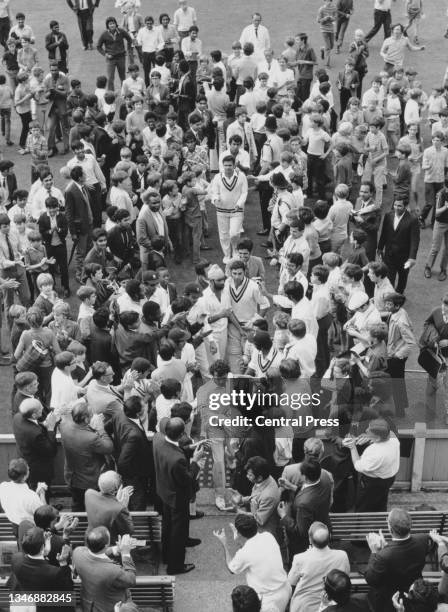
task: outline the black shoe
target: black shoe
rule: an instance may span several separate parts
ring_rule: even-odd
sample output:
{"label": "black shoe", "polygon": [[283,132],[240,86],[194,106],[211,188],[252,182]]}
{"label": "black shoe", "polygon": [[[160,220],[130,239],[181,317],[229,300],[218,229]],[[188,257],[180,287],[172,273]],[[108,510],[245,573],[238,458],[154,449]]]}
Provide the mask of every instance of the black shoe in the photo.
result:
{"label": "black shoe", "polygon": [[273,246],[271,241],[268,241],[261,243],[260,247],[261,246],[265,248],[271,248]]}
{"label": "black shoe", "polygon": [[88,46],[86,44],[83,48],[84,50],[88,50]]}
{"label": "black shoe", "polygon": [[321,59],[324,60],[325,58],[325,48],[323,47],[321,47],[320,51]]}
{"label": "black shoe", "polygon": [[177,570],[168,570],[167,568],[167,574],[169,575],[184,574],[189,572],[195,569],[195,565],[191,563],[187,564],[183,564],[185,565],[181,568]]}
{"label": "black shoe", "polygon": [[190,536],[187,540],[186,545],[186,547],[193,547],[197,546],[201,544],[201,539],[197,538],[190,538]]}
{"label": "black shoe", "polygon": [[197,520],[203,518],[205,515],[206,514],[202,511],[197,511],[195,515],[190,515],[190,520]]}
{"label": "black shoe", "polygon": [[268,235],[269,234],[269,230],[267,229],[262,229],[264,230],[256,231],[257,235],[264,236]]}
{"label": "black shoe", "polygon": [[49,158],[54,156],[58,154],[58,150],[55,146],[54,148],[52,148],[48,154],[48,156]]}

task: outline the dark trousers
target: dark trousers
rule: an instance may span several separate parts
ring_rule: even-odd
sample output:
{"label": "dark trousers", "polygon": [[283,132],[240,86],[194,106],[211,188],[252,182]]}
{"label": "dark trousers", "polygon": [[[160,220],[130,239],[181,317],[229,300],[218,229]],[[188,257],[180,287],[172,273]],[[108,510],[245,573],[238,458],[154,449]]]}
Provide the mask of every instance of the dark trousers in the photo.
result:
{"label": "dark trousers", "polygon": [[271,226],[271,213],[267,210],[273,193],[272,187],[268,184],[263,182],[264,183],[260,183],[258,190],[259,190],[260,206],[261,210],[262,220],[263,229],[270,230]]}
{"label": "dark trousers", "polygon": [[183,221],[181,217],[177,219],[167,219],[167,221],[169,236],[173,245],[174,257],[176,262],[178,263],[182,260],[182,256],[183,228]]}
{"label": "dark trousers", "polygon": [[111,59],[106,58],[106,71],[108,80],[107,85],[109,91],[115,91],[114,80],[115,70],[117,70],[120,80],[122,83],[126,76],[126,59],[125,54]]}
{"label": "dark trousers", "polygon": [[144,74],[144,78],[146,87],[148,87],[150,82],[149,74],[152,68],[155,64],[155,60],[156,54],[155,52],[142,52],[142,61]]}
{"label": "dark trousers", "polygon": [[297,95],[299,99],[303,102],[309,98],[311,87],[312,79],[307,79],[299,78],[297,84]]}
{"label": "dark trousers", "polygon": [[53,109],[49,113],[47,122],[48,136],[48,147],[50,151],[56,147],[56,133],[59,128],[63,140],[64,150],[68,151],[69,137],[69,131],[70,129],[67,116],[63,110]]}
{"label": "dark trousers", "polygon": [[25,147],[26,141],[28,134],[29,129],[29,125],[32,119],[32,117],[31,112],[27,112],[19,114],[21,120],[22,126],[19,143],[20,147],[23,148]]}
{"label": "dark trousers", "polygon": [[328,368],[330,363],[330,352],[328,342],[328,331],[333,321],[332,315],[330,313],[318,320],[317,350],[316,361],[315,359],[316,367],[316,377],[321,378]]}
{"label": "dark trousers", "polygon": [[97,183],[92,186],[87,186],[89,198],[93,221],[93,227],[97,228],[101,227],[102,223],[102,198],[101,187],[99,183]]}
{"label": "dark trousers", "polygon": [[[60,245],[52,246],[51,245],[47,247],[47,255],[49,258],[54,257],[61,277],[61,284],[64,289],[69,289],[69,277],[68,266],[67,249],[65,243]],[[54,276],[56,266],[52,266],[51,272]]]}
{"label": "dark trousers", "polygon": [[85,490],[74,487],[70,487],[70,491],[72,499],[72,512],[85,512],[85,503],[84,498],[85,494]]}
{"label": "dark trousers", "polygon": [[9,33],[11,25],[9,17],[3,17],[5,18],[0,18],[0,44],[6,49],[7,49],[6,42],[9,37]]}
{"label": "dark trousers", "polygon": [[355,512],[386,512],[389,491],[396,477],[386,478],[387,479],[369,477],[362,475],[358,484],[358,490],[355,508]]}
{"label": "dark trousers", "polygon": [[134,488],[133,493],[130,499],[128,509],[131,511],[145,511],[147,507],[149,484],[148,478],[141,476],[136,476],[132,478],[124,478],[123,481],[124,486],[131,486]]}
{"label": "dark trousers", "polygon": [[404,294],[407,283],[409,273],[409,269],[404,269],[404,261],[396,260],[389,257],[385,257],[384,262],[388,268],[388,277],[391,283],[395,288],[398,293]]}
{"label": "dark trousers", "polygon": [[397,417],[401,417],[405,416],[405,409],[409,406],[405,380],[405,371],[406,359],[401,359],[394,357],[392,357],[387,360],[387,370],[392,380],[392,389],[395,408],[395,414]]}
{"label": "dark trousers", "polygon": [[352,95],[352,93],[350,89],[346,88],[342,88],[340,91],[340,117],[342,120],[342,117],[346,109],[347,109],[348,101]]}
{"label": "dark trousers", "polygon": [[391,14],[390,10],[386,11],[378,10],[374,10],[374,24],[373,28],[369,31],[365,38],[365,42],[367,42],[376,35],[382,26],[384,30],[384,38],[388,38],[391,34]]}
{"label": "dark trousers", "polygon": [[421,218],[425,221],[430,211],[432,211],[431,219],[431,223],[434,224],[435,214],[436,196],[439,191],[443,188],[444,184],[435,182],[436,183],[430,183],[424,182],[425,190],[425,205],[422,210],[421,214]]}
{"label": "dark trousers", "polygon": [[325,199],[325,185],[326,181],[325,166],[325,160],[316,155],[308,154],[308,164],[307,168],[308,178],[308,197],[313,197],[313,180],[315,180],[319,199]]}
{"label": "dark trousers", "polygon": [[185,549],[189,532],[189,505],[187,500],[183,505],[173,508],[165,503],[163,503],[162,520],[162,550],[163,560],[167,565],[167,573],[174,573],[182,569],[185,563]]}
{"label": "dark trousers", "polygon": [[84,47],[87,47],[88,45],[93,43],[93,14],[87,9],[77,11],[79,31],[80,29],[81,39]]}
{"label": "dark trousers", "polygon": [[201,257],[200,252],[200,247],[203,234],[203,227],[202,216],[200,217],[196,217],[185,221],[184,230],[184,245],[185,253],[190,252],[190,246],[191,248],[193,266],[200,262]]}
{"label": "dark trousers", "polygon": [[194,110],[194,106],[186,97],[185,100],[179,101],[178,112],[178,124],[185,132],[188,128],[188,115]]}

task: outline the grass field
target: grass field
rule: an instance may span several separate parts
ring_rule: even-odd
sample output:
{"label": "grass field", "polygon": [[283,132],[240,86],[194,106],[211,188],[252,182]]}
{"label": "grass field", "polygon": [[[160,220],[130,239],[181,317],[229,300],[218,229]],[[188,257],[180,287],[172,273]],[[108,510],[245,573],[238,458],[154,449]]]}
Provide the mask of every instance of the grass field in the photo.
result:
{"label": "grass field", "polygon": [[[261,11],[264,23],[270,30],[272,47],[277,54],[281,52],[286,37],[300,31],[308,32],[311,44],[317,52],[321,45],[321,37],[315,16],[321,2],[309,0],[284,0],[280,2],[228,0],[224,3],[213,0],[191,0],[197,11],[200,34],[205,50],[221,49],[228,54],[233,40],[238,39],[242,29],[250,20],[252,11]],[[206,612],[216,609],[229,610],[228,597],[233,585],[244,580],[236,581],[226,573],[221,553],[210,534],[204,534],[200,525],[195,523],[191,535],[202,537],[206,544],[189,553],[189,558],[198,564],[198,570],[177,580],[176,610],[183,612],[198,610]],[[65,0],[12,0],[12,12],[23,11],[34,31],[41,64],[45,67],[49,64],[43,42],[50,19],[58,19],[70,42],[69,59],[70,75],[81,79],[84,91],[91,92],[95,87],[95,77],[104,73],[104,59],[95,51],[83,51],[81,44],[75,15],[68,8]],[[443,38],[446,22],[446,0],[427,0],[425,4],[426,17],[422,22],[420,39],[427,49],[422,53],[410,53],[406,63],[416,68],[425,91],[429,94],[432,86],[440,85],[445,71],[448,41]],[[429,249],[431,231],[426,229],[422,234],[417,266],[412,270],[407,291],[407,307],[415,327],[416,335],[420,333],[423,320],[434,305],[438,304],[447,286],[435,279],[427,280],[423,278],[423,265]],[[372,24],[373,0],[358,0],[355,4],[355,13],[351,20],[342,54],[335,56],[331,73],[333,83],[338,71],[342,69],[346,51],[355,29],[361,27],[367,32]],[[0,432],[10,432],[9,405],[9,392],[11,384],[11,369],[3,366],[0,370],[0,395],[4,399],[0,406]],[[248,235],[255,239],[257,256],[264,253],[258,244],[262,241],[254,235],[261,222],[257,195],[251,195],[247,208],[245,227]],[[1,143],[3,157],[15,161],[20,188],[29,188],[29,158],[16,154],[17,147],[7,148]],[[382,65],[379,50],[383,37],[381,31],[370,43],[369,71],[366,82],[378,72]],[[142,15],[152,14],[156,19],[162,10],[172,14],[178,3],[174,0],[166,2],[142,0]],[[95,41],[103,29],[105,17],[110,14],[119,15],[112,0],[103,0],[95,13]],[[173,278],[181,288],[193,275],[191,263],[184,261],[181,265],[173,267]],[[410,373],[408,379],[412,398],[417,399],[422,396],[424,376]],[[211,261],[221,263],[215,222],[212,217],[212,234],[208,242],[214,248],[206,254]],[[398,0],[392,6],[393,22],[404,20],[404,1]],[[62,157],[51,159],[51,165],[56,173],[56,186],[63,187],[65,182],[58,176],[58,169],[67,161]],[[267,280],[268,289],[273,290],[277,283],[274,272],[269,268]],[[16,117],[13,124],[13,139],[17,144],[19,131],[18,122]],[[226,520],[216,519],[210,527],[216,528],[225,524]],[[385,196],[385,210],[390,207],[390,189]],[[416,369],[415,357],[409,360],[409,369]],[[413,413],[413,420],[422,420],[422,415]],[[74,306],[77,300],[70,300]]]}

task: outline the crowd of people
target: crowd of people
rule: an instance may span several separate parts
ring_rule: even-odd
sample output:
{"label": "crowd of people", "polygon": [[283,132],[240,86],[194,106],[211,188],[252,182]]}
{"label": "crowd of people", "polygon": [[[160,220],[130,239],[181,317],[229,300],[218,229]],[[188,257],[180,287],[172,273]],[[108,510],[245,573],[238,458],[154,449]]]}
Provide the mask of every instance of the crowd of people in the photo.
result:
{"label": "crowd of people", "polygon": [[[353,0],[325,0],[315,13],[322,35],[322,47],[302,31],[285,38],[282,52],[274,54],[268,29],[257,12],[229,49],[206,52],[201,37],[201,16],[183,0],[173,15],[145,16],[140,0],[116,0],[117,16],[107,17],[104,31],[94,16],[100,0],[67,0],[68,8],[76,12],[84,52],[98,52],[106,60],[93,92],[70,70],[68,49],[77,43],[52,20],[44,41],[37,40],[29,23],[34,15],[12,14],[12,0],[0,0],[0,43],[4,48],[0,78],[0,123],[5,146],[0,164],[0,258],[3,331],[0,364],[13,370],[11,412],[18,457],[9,463],[9,481],[0,484],[0,503],[12,525],[20,551],[13,556],[11,584],[16,591],[73,590],[71,568],[81,577],[84,609],[134,611],[127,589],[136,583],[132,512],[153,508],[161,514],[163,559],[168,574],[179,575],[196,569],[186,561],[186,549],[202,543],[189,535],[189,522],[205,517],[195,502],[206,461],[212,477],[216,508],[223,513],[238,512],[232,530],[240,548],[235,553],[223,529],[216,531],[231,573],[246,573],[247,584],[232,591],[234,612],[320,612],[324,610],[433,610],[448,597],[444,576],[437,592],[421,577],[427,553],[438,546],[442,570],[448,568],[446,540],[434,532],[425,537],[411,535],[411,515],[395,507],[387,518],[392,541],[371,533],[366,540],[372,552],[365,577],[370,589],[366,597],[351,596],[350,561],[345,551],[332,549],[330,512],[386,512],[389,493],[401,464],[397,421],[410,413],[405,377],[407,359],[414,353],[428,374],[425,419],[448,418],[448,292],[427,317],[421,330],[414,329],[405,307],[408,275],[418,259],[421,230],[432,226],[432,243],[423,274],[429,280],[440,251],[439,282],[447,280],[448,242],[448,80],[446,76],[427,94],[408,61],[407,52],[425,51],[419,40],[422,0],[405,0],[407,24],[392,24],[393,0],[374,0],[373,29],[351,31]],[[70,535],[78,522],[50,504],[59,433],[64,455],[64,473],[73,512],[88,512],[87,545],[71,550]],[[380,54],[385,66],[377,75],[369,71],[369,41],[384,27]],[[6,152],[18,136],[21,172],[28,162],[30,180],[22,185]],[[191,261],[196,279],[181,286],[171,281],[184,261]],[[247,204],[259,207],[260,227],[251,227]],[[333,52],[346,55],[342,72],[332,73]],[[219,246],[223,256],[206,258],[207,240]],[[54,156],[65,156],[58,176],[52,170]],[[13,110],[20,117],[20,135],[14,133]],[[276,280],[266,284],[266,262]]]}

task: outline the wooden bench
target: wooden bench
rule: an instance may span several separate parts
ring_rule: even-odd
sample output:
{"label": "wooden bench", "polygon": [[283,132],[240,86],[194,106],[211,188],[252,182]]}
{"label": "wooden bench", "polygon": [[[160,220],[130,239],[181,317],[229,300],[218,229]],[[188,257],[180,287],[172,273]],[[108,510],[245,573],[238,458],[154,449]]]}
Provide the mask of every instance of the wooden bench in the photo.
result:
{"label": "wooden bench", "polygon": [[[370,589],[366,582],[364,577],[358,573],[354,572],[350,574],[350,578],[352,586],[352,592],[360,594],[365,593]],[[441,571],[437,572],[423,572],[422,577],[433,584],[438,585],[441,575]]]}
{"label": "wooden bench", "polygon": [[[387,540],[388,534],[387,518],[388,512],[382,513],[331,513],[330,517],[332,529],[332,537],[333,541],[365,541],[366,535],[371,531],[377,532],[381,529]],[[410,514],[412,518],[412,534],[425,533],[429,533],[430,530],[435,529],[440,535],[448,535],[448,526],[447,522],[448,513],[443,511],[411,511]]]}
{"label": "wooden bench", "polygon": [[[174,604],[175,580],[175,576],[137,576],[136,581],[136,585],[130,589],[133,601],[140,609],[149,608],[157,608],[163,610],[163,612],[172,612]],[[9,609],[9,590],[7,586],[7,578],[0,578],[0,608],[5,608]],[[74,582],[76,598],[76,607],[80,610],[80,599],[81,581],[77,578]]]}
{"label": "wooden bench", "polygon": [[[150,544],[161,544],[161,517],[157,512],[151,511],[143,511],[141,512],[131,512],[134,528],[133,538],[134,537],[140,540],[145,540]],[[69,513],[79,518],[79,524],[71,536],[71,541],[74,546],[78,546],[84,544],[84,539],[87,528],[87,517],[85,512]],[[11,523],[7,518],[5,514],[0,514],[0,542],[8,542],[14,539]]]}

